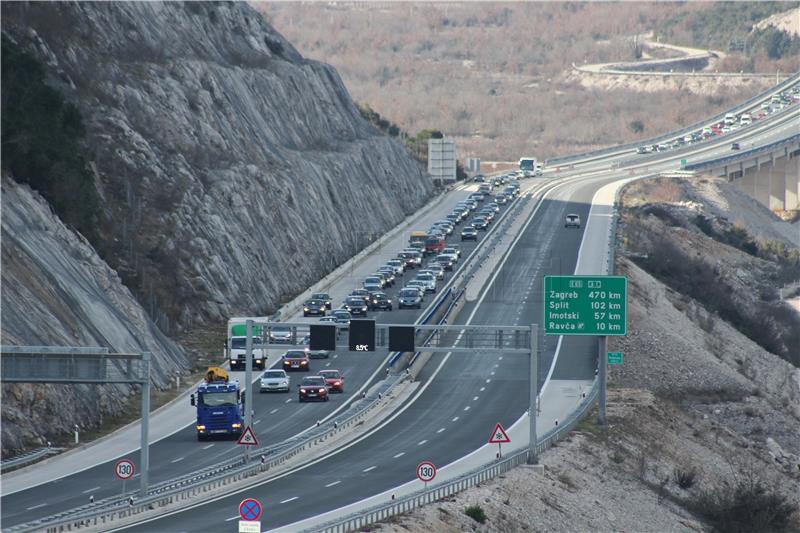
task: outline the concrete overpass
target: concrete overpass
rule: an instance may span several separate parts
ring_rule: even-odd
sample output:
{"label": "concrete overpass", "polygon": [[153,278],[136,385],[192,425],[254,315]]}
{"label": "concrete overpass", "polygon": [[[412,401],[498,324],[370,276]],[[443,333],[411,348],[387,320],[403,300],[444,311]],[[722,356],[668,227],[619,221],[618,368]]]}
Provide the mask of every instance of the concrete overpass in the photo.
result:
{"label": "concrete overpass", "polygon": [[800,210],[800,134],[796,134],[781,140],[748,150],[742,150],[725,157],[701,163],[685,165],[684,169],[698,171],[718,176],[723,176],[771,210]]}

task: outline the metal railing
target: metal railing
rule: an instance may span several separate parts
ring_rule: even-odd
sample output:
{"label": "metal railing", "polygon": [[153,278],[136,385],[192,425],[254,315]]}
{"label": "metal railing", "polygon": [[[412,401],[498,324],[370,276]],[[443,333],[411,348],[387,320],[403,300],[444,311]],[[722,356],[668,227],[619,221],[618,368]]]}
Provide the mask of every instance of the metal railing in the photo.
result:
{"label": "metal railing", "polygon": [[546,160],[546,167],[563,165],[579,159],[598,158],[616,153],[635,150],[639,146],[657,144],[663,141],[685,135],[702,128],[709,124],[722,121],[727,113],[736,113],[747,110],[766,98],[791,86],[800,81],[800,73],[796,73],[781,83],[728,110],[713,117],[704,119],[685,128],[656,137],[618,145],[598,150],[571,155],[558,157]]}
{"label": "metal railing", "polygon": [[37,461],[49,455],[57,454],[64,450],[64,448],[58,447],[47,446],[4,460],[0,464],[0,472],[4,473],[24,466]]}
{"label": "metal railing", "polygon": [[712,168],[729,163],[745,160],[764,153],[768,153],[778,148],[800,142],[800,134],[796,134],[791,136],[769,144],[760,146],[749,150],[736,152],[736,154],[692,164],[685,165],[684,169],[697,171]]}
{"label": "metal railing", "polygon": [[[529,451],[527,447],[513,451],[505,458],[493,461],[486,465],[459,476],[452,480],[439,483],[389,502],[375,506],[366,511],[354,513],[343,518],[328,522],[319,526],[303,530],[305,532],[336,533],[346,533],[413,510],[463,491],[507,472],[517,466],[527,463]],[[539,455],[560,440],[576,426],[587,413],[597,398],[600,383],[595,379],[591,388],[579,405],[563,423],[547,432],[539,441],[535,452]]]}

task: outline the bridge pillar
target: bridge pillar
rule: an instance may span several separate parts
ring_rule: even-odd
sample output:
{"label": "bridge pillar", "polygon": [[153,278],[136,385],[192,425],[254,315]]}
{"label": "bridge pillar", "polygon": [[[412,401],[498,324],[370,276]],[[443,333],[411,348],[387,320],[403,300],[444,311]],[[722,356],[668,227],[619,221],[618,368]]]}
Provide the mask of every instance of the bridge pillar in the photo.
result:
{"label": "bridge pillar", "polygon": [[785,210],[786,176],[788,171],[786,158],[781,158],[773,160],[773,166],[768,178],[769,194],[768,207],[772,210]]}
{"label": "bridge pillar", "polygon": [[784,178],[785,190],[784,194],[786,210],[795,210],[800,209],[800,157],[790,153],[785,160],[785,167]]}

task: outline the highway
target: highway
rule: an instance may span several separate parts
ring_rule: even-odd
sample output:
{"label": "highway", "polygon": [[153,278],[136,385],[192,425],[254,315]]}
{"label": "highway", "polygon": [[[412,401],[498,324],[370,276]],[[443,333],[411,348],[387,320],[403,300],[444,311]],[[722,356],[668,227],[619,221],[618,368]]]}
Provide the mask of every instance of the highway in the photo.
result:
{"label": "highway", "polygon": [[[385,367],[385,358],[363,353],[348,353],[343,355],[333,354],[330,359],[312,359],[312,370],[328,368],[341,370],[345,376],[346,393],[331,395],[331,401],[324,403],[299,403],[293,386],[290,393],[254,394],[254,428],[262,445],[276,443],[297,435],[338,410],[353,397],[353,392],[383,376],[378,370]],[[115,458],[82,471],[35,487],[2,496],[3,524],[7,526],[35,519],[45,512],[49,514],[85,504],[91,494],[96,500],[121,493],[123,484],[112,475]],[[155,483],[212,465],[241,451],[234,441],[218,440],[211,442],[197,442],[195,428],[191,424],[150,446],[151,471],[150,482]],[[336,308],[351,290],[360,287],[360,281],[404,248],[409,232],[402,232],[397,239],[376,253],[329,290]],[[425,230],[436,220],[444,218],[458,202],[465,198],[478,187],[473,185],[449,193],[437,207],[420,221],[418,228]],[[370,312],[369,317],[380,323],[413,323],[434,299],[434,295],[427,295],[422,310],[408,309]],[[460,227],[446,241],[458,243],[464,258],[482,241],[485,232],[481,232],[478,241],[459,242]],[[403,283],[401,277],[394,287],[386,290],[393,300]],[[299,383],[306,373],[292,373],[292,383]],[[125,455],[139,465],[139,452]],[[233,372],[233,376],[244,382],[244,372]],[[413,279],[415,274],[413,269],[405,274],[405,280]],[[445,280],[438,282],[441,287],[453,274],[446,271]],[[300,316],[291,317],[293,321],[311,321]],[[193,413],[195,409],[186,402],[185,409]],[[128,491],[135,485],[129,482]],[[501,213],[509,207],[502,206]]]}
{"label": "highway", "polygon": [[[246,496],[259,498],[268,510],[264,528],[280,527],[354,502],[412,480],[416,465],[424,458],[444,466],[482,446],[496,421],[508,426],[518,419],[527,409],[527,357],[438,354],[431,359],[419,377],[420,389],[396,414],[366,438],[299,470],[247,490]],[[731,154],[730,143],[735,140],[744,143],[742,149],[770,143],[800,130],[800,110],[794,109],[777,118],[728,135],[723,139],[641,159],[626,154],[580,166],[571,182],[558,185],[537,211],[480,299],[467,304],[460,314],[458,323],[505,325],[540,323],[542,275],[573,273],[584,229],[564,229],[563,218],[566,213],[578,213],[586,221],[593,194],[604,185],[628,176],[630,168],[647,166],[647,171],[676,170],[680,159],[714,158]],[[384,360],[368,354],[347,353],[330,360],[312,360],[312,368],[337,368],[346,374],[347,392],[324,404],[297,404],[295,394],[254,395],[256,431],[267,444],[291,437],[333,412],[359,387],[375,379],[374,373],[383,367]],[[122,486],[112,475],[111,461],[40,486],[2,496],[4,527],[84,504],[91,493],[98,498],[120,492]],[[187,426],[151,446],[151,483],[195,470],[239,452],[233,442],[197,442],[193,427]],[[596,342],[593,338],[564,337],[556,364],[550,375],[558,337],[545,337],[538,378],[541,386],[547,379],[593,379]],[[231,523],[243,493],[222,498],[197,509],[173,514],[135,527],[135,531],[233,531]],[[406,231],[363,266],[331,289],[336,304],[378,265],[404,247]],[[432,221],[442,218],[468,193],[463,190],[449,193],[438,208],[421,219],[418,229],[427,229]],[[416,310],[369,313],[380,322],[412,323],[419,314]],[[475,245],[463,242],[463,258]]]}

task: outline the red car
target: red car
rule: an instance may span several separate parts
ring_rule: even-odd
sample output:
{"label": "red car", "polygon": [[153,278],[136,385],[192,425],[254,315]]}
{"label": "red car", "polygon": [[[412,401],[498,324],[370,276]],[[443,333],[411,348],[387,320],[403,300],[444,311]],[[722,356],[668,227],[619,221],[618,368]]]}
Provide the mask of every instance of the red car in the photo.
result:
{"label": "red car", "polygon": [[308,356],[304,350],[289,350],[282,356],[282,366],[285,371],[310,371],[310,362]]}
{"label": "red car", "polygon": [[305,377],[299,387],[299,402],[314,401],[329,401],[328,390],[324,378],[320,376]]}
{"label": "red car", "polygon": [[323,370],[319,371],[319,375],[325,379],[325,382],[331,392],[336,392],[343,393],[344,381],[344,377],[339,370]]}

